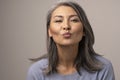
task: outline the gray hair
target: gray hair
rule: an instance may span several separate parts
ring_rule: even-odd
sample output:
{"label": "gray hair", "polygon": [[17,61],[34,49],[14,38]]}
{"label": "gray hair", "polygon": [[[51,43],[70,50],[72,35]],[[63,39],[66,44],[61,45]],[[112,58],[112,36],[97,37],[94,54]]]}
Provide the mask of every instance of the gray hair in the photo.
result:
{"label": "gray hair", "polygon": [[60,2],[58,3],[48,11],[47,17],[47,21],[46,25],[47,29],[47,51],[48,53],[46,55],[48,59],[48,63],[47,74],[50,74],[58,71],[57,70],[56,68],[58,64],[58,58],[57,49],[56,45],[54,41],[50,36],[49,38],[48,31],[50,24],[51,16],[54,10],[59,7],[62,6],[68,6],[74,9],[76,12],[83,25],[83,29],[85,36],[84,35],[82,39],[79,43],[78,53],[76,58],[74,62],[75,66],[76,64],[76,69],[78,72],[79,74],[80,72],[80,68],[82,67],[86,69],[86,70],[90,72],[94,72],[99,70],[103,67],[102,66],[101,62],[96,59],[96,56],[101,56],[99,55],[95,52],[93,48],[94,42],[94,36],[93,31],[90,24],[84,11],[80,5],[74,2]]}

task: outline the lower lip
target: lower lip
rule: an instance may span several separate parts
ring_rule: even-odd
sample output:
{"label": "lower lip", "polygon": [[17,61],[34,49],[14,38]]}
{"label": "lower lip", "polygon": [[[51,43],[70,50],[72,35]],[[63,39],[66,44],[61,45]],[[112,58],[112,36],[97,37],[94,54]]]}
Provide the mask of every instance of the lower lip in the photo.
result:
{"label": "lower lip", "polygon": [[64,34],[63,37],[66,38],[70,38],[71,36],[71,34]]}

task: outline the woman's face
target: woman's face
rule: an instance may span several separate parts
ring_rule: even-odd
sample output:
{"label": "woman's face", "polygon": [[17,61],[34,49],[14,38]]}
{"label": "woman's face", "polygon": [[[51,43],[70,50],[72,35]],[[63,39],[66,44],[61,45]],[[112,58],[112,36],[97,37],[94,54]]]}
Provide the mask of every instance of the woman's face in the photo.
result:
{"label": "woman's face", "polygon": [[77,14],[74,9],[68,6],[60,6],[54,10],[51,16],[50,24],[48,32],[49,32],[49,36],[53,38],[54,42],[58,45],[65,45],[63,46],[70,45],[79,44],[79,42],[80,42],[82,38],[84,33],[83,32],[83,26]]}

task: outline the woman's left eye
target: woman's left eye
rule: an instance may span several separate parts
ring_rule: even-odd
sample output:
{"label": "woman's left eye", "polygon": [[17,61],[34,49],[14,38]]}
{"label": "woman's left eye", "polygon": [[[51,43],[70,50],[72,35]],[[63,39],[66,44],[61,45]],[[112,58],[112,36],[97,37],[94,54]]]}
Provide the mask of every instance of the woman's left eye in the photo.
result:
{"label": "woman's left eye", "polygon": [[70,21],[75,22],[79,22],[79,19],[73,19]]}

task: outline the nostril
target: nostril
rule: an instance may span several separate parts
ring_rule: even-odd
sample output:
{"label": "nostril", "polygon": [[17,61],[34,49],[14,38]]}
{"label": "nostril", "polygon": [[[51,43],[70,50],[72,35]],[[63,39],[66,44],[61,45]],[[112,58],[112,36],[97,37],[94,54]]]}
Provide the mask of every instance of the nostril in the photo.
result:
{"label": "nostril", "polygon": [[69,26],[68,28],[63,28],[63,30],[70,30]]}
{"label": "nostril", "polygon": [[62,29],[65,30],[65,28]]}
{"label": "nostril", "polygon": [[70,30],[70,28],[67,29]]}

